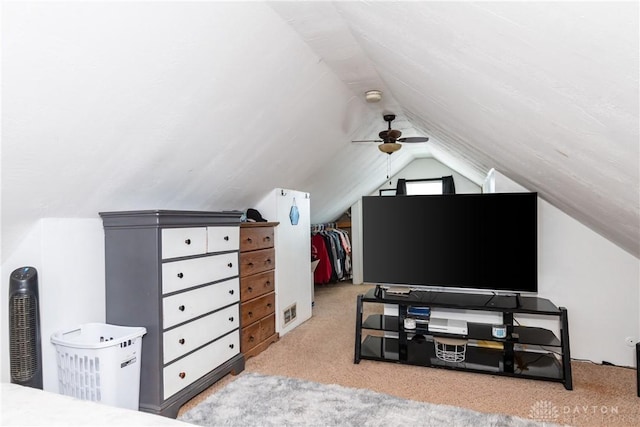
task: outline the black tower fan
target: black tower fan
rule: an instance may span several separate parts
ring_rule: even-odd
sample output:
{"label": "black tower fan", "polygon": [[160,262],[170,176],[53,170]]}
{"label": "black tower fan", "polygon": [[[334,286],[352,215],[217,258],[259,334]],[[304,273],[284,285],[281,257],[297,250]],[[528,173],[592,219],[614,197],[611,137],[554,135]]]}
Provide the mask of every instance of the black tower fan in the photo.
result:
{"label": "black tower fan", "polygon": [[32,267],[22,267],[12,272],[10,277],[9,298],[9,328],[10,364],[11,382],[25,386],[42,389],[43,385],[39,305],[37,270]]}

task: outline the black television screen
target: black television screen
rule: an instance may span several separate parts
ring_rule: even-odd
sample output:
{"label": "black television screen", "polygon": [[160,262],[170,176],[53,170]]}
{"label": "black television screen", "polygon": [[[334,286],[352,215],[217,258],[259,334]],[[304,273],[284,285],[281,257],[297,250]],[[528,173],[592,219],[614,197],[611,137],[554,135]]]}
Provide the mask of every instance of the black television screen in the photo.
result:
{"label": "black television screen", "polygon": [[375,196],[363,197],[362,206],[363,224],[363,277],[365,282],[378,284],[466,288],[488,290],[522,292],[537,292],[537,193],[493,193],[485,194],[429,195],[384,197]]}

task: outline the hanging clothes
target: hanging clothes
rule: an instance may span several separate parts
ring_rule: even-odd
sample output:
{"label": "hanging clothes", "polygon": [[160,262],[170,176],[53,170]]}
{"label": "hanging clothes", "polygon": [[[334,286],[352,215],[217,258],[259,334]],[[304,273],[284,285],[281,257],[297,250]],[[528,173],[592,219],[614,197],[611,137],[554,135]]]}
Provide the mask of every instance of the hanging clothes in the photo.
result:
{"label": "hanging clothes", "polygon": [[347,231],[333,228],[335,229],[321,229],[312,234],[312,260],[319,259],[320,261],[314,273],[314,282],[322,284],[344,280],[348,280],[352,278],[351,246],[349,237]]}
{"label": "hanging clothes", "polygon": [[347,230],[335,229],[334,231],[337,235],[344,254],[341,259],[342,267],[344,274],[343,279],[351,279],[352,277],[351,251],[351,246],[349,236]]}
{"label": "hanging clothes", "polygon": [[329,257],[324,237],[317,233],[311,236],[311,261],[320,260],[314,272],[314,283],[324,284],[329,282],[332,274],[331,261]]}

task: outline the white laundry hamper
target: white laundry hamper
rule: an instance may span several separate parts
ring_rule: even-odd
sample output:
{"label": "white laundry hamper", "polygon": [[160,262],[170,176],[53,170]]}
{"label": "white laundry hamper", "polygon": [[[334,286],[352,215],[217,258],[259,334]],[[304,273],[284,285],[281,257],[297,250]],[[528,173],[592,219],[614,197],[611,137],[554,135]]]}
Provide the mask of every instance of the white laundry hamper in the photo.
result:
{"label": "white laundry hamper", "polygon": [[97,323],[87,323],[73,329],[54,333],[50,338],[56,349],[59,393],[77,398],[123,408],[138,410],[139,399],[142,336],[147,333],[145,327],[128,327]]}

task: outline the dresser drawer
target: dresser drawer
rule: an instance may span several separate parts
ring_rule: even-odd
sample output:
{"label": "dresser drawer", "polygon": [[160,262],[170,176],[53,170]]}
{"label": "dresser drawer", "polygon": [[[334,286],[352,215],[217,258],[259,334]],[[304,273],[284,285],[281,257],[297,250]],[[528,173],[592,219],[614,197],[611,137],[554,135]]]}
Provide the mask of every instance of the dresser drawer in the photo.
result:
{"label": "dresser drawer", "polygon": [[266,249],[250,252],[240,253],[240,273],[242,277],[265,271],[270,270],[275,268],[275,251],[272,247],[271,249]]}
{"label": "dresser drawer", "polygon": [[205,227],[199,227],[197,228],[174,228],[162,229],[161,233],[162,239],[162,259],[165,259],[203,254],[207,252],[207,231]]}
{"label": "dresser drawer", "polygon": [[238,250],[239,246],[239,227],[207,227],[207,252],[220,252]]}
{"label": "dresser drawer", "polygon": [[244,354],[249,351],[258,344],[275,334],[275,314],[272,314],[247,327],[242,329],[241,340],[241,350]]}
{"label": "dresser drawer", "polygon": [[162,265],[162,289],[164,294],[181,290],[194,286],[219,280],[238,275],[238,257],[236,252],[164,263]]}
{"label": "dresser drawer", "polygon": [[247,227],[242,229],[241,233],[240,250],[241,252],[250,251],[267,248],[270,248],[274,246],[274,227]]}
{"label": "dresser drawer", "polygon": [[239,300],[239,279],[235,278],[226,281],[217,283],[204,287],[166,297],[162,299],[163,315],[163,320],[162,329],[168,328],[234,303]]}
{"label": "dresser drawer", "polygon": [[212,368],[220,365],[239,353],[240,342],[239,341],[239,331],[236,330],[214,342],[187,356],[167,366],[163,370],[163,398],[167,399],[176,393],[210,372]]}
{"label": "dresser drawer", "polygon": [[244,353],[248,352],[248,351],[259,343],[260,343],[260,320],[246,327],[242,328],[241,335],[241,352]]}
{"label": "dresser drawer", "polygon": [[241,304],[241,312],[242,324],[247,326],[256,321],[266,316],[275,312],[275,293],[271,293],[255,299]]}
{"label": "dresser drawer", "polygon": [[164,362],[165,364],[231,331],[239,327],[239,305],[236,304],[166,332],[163,335]]}
{"label": "dresser drawer", "polygon": [[245,277],[240,279],[241,293],[241,300],[243,302],[274,291],[275,285],[275,275],[273,270],[268,271]]}

